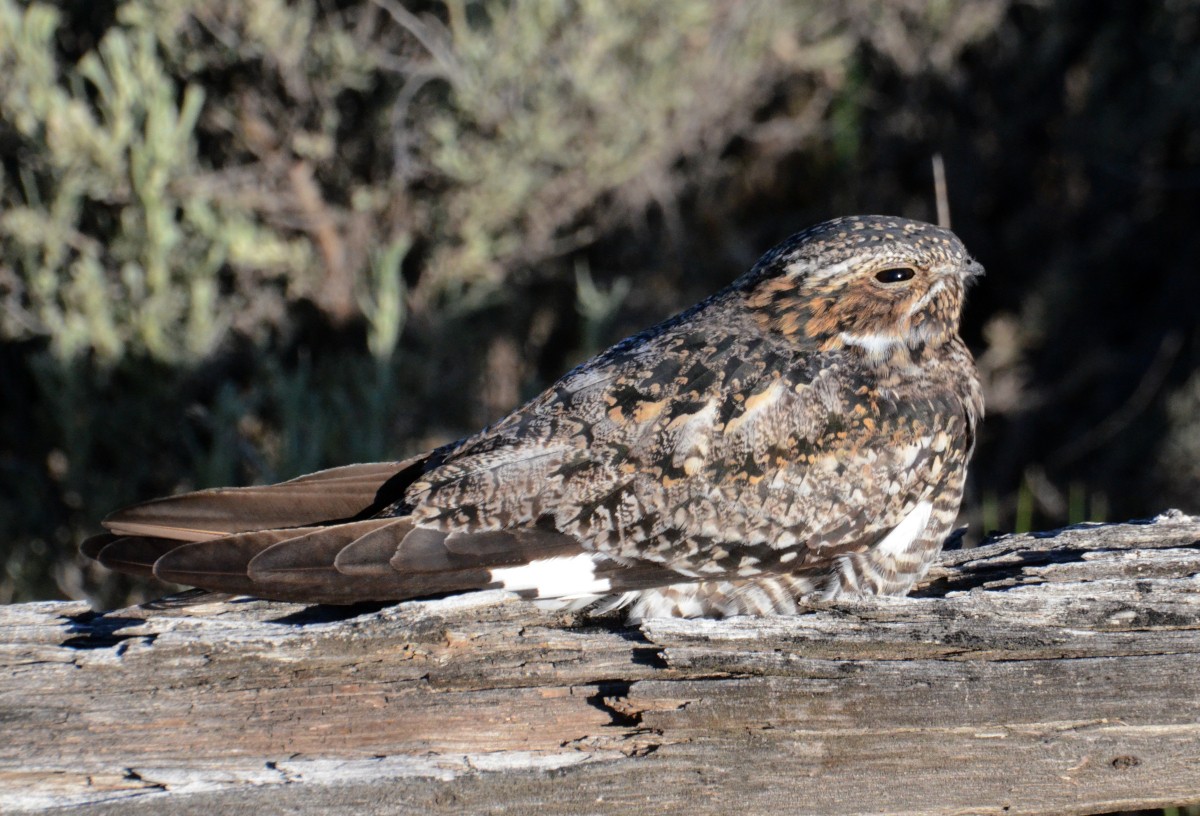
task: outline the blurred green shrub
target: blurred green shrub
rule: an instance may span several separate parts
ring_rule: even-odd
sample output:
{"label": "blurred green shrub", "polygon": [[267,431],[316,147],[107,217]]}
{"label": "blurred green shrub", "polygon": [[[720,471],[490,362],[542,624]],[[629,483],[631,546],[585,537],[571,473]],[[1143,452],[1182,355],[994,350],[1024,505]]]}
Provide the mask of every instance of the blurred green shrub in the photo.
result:
{"label": "blurred green shrub", "polygon": [[88,353],[109,364],[127,354],[144,354],[162,361],[194,361],[213,351],[228,321],[221,317],[235,306],[217,278],[224,269],[250,270],[280,277],[306,271],[309,245],[264,228],[250,211],[202,184],[194,131],[205,97],[200,85],[178,83],[165,68],[152,32],[114,25],[74,66],[64,66],[56,57],[53,39],[64,18],[55,8],[35,3],[22,8],[8,0],[1,0],[0,13],[0,115],[21,139],[16,173],[4,173],[0,222],[0,249],[17,291],[8,293],[0,325],[7,337],[45,336],[56,358],[67,361]]}
{"label": "blurred green shrub", "polygon": [[129,352],[176,363],[203,360],[231,327],[254,337],[291,302],[309,297],[339,321],[359,313],[363,273],[382,248],[417,234],[428,249],[412,301],[463,310],[488,302],[513,271],[567,253],[652,204],[671,211],[683,187],[717,168],[716,158],[788,74],[838,69],[853,46],[838,7],[815,3],[561,2],[544,0],[445,4],[443,18],[414,14],[391,0],[335,12],[307,3],[241,3],[218,0],[130,0],[117,5],[112,24],[95,30],[96,43],[71,64],[55,43],[74,22],[62,8],[0,0],[0,116],[19,140],[19,169],[3,176],[2,254],[10,268],[1,331],[9,338],[45,336],[61,360],[88,353],[110,362]]}
{"label": "blurred green shrub", "polygon": [[613,222],[654,204],[672,210],[683,188],[714,168],[716,156],[743,130],[782,77],[803,62],[813,72],[841,65],[854,41],[843,33],[838,9],[814,3],[694,3],[687,0],[649,4],[634,0],[568,3],[549,0],[484,3],[473,16],[462,2],[448,3],[449,21],[445,30],[399,16],[422,32],[451,90],[446,106],[423,117],[425,163],[449,186],[438,208],[445,222],[427,271],[434,292],[452,297],[499,285],[514,267],[534,264],[588,243]]}

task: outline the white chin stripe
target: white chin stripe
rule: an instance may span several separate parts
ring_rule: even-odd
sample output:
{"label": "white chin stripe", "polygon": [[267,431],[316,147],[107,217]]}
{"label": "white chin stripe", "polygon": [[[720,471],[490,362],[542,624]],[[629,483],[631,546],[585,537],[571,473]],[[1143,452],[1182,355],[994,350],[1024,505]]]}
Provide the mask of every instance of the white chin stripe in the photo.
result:
{"label": "white chin stripe", "polygon": [[508,591],[536,591],[536,598],[565,598],[606,593],[612,586],[609,578],[595,578],[595,563],[593,554],[584,553],[574,556],[566,556],[535,560],[524,566],[490,569],[490,578]]}
{"label": "white chin stripe", "polygon": [[922,535],[928,524],[932,509],[932,503],[928,501],[921,501],[905,516],[903,520],[884,537],[875,547],[876,552],[882,555],[896,555],[906,552],[912,543]]}

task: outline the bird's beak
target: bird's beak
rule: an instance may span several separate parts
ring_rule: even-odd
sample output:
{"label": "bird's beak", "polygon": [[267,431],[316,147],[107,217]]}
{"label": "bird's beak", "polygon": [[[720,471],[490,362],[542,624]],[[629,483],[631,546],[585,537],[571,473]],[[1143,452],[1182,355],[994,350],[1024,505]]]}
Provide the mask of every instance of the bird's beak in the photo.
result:
{"label": "bird's beak", "polygon": [[965,275],[967,279],[972,279],[982,277],[985,275],[985,269],[979,262],[972,259],[967,263]]}

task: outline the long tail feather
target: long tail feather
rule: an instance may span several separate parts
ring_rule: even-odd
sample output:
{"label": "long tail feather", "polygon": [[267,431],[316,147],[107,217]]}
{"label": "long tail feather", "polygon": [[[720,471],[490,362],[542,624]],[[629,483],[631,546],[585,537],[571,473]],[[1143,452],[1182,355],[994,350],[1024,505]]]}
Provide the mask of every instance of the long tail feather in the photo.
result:
{"label": "long tail feather", "polygon": [[394,480],[425,460],[424,455],[400,462],[354,465],[326,470],[274,485],[240,488],[223,488],[199,491],[142,503],[112,513],[102,522],[110,532],[121,535],[167,538],[185,541],[203,541],[236,533],[319,524],[352,519],[370,513],[377,504],[391,498],[379,494],[397,492]]}

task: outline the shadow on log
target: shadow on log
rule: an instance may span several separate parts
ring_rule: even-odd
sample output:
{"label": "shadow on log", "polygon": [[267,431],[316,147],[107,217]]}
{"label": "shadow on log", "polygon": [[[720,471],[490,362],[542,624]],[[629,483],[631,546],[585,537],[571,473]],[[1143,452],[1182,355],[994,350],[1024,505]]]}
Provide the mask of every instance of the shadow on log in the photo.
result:
{"label": "shadow on log", "polygon": [[639,627],[548,614],[496,592],[379,608],[342,610],[244,600],[178,609],[95,613],[79,602],[0,606],[0,813],[82,805],[85,813],[204,814],[230,812],[527,814],[1024,813],[1085,814],[1200,802],[1200,519],[1172,512],[1145,523],[1081,526],[1044,534],[1009,536],[981,548],[948,553],[913,597],[825,606],[801,617],[718,621],[651,620]]}

